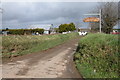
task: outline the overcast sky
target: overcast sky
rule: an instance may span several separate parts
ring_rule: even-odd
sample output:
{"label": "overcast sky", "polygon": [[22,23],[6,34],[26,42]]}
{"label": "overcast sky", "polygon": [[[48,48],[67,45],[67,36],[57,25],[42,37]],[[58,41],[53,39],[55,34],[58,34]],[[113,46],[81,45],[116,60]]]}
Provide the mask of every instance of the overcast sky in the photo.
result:
{"label": "overcast sky", "polygon": [[89,23],[86,23],[82,22],[83,18],[84,17],[88,17],[83,15],[84,14],[88,13],[95,9],[95,8],[98,3],[96,2],[5,2],[2,4],[3,10],[4,8],[2,17],[3,24],[3,28],[26,28],[31,25],[36,24],[53,24],[55,28],[56,27],[61,24],[73,22],[75,23],[77,27],[85,27],[89,26],[87,24]]}

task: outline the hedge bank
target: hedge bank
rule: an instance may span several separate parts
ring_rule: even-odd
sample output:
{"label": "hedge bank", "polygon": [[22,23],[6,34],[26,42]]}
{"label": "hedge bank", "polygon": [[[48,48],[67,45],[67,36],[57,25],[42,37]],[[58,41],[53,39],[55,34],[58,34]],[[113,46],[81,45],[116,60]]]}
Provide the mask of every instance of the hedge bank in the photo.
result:
{"label": "hedge bank", "polygon": [[120,43],[118,37],[118,35],[102,34],[90,34],[86,36],[80,40],[77,50],[75,54],[75,62],[79,71],[85,79],[86,78],[116,78],[120,77],[119,64],[118,66],[119,61],[119,59],[118,61],[120,55],[119,51],[118,51],[120,47]]}

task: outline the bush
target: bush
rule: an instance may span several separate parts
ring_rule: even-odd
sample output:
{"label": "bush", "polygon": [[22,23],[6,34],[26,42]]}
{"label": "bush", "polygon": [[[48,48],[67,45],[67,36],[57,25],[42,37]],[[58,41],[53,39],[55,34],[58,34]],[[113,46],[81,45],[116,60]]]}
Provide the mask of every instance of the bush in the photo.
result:
{"label": "bush", "polygon": [[24,35],[24,30],[22,29],[10,29],[6,31],[9,31],[9,34],[18,35]]}
{"label": "bush", "polygon": [[77,49],[77,51],[75,55],[75,61],[79,70],[83,76],[83,77],[88,78],[117,78],[119,73],[118,64],[118,58],[119,54],[118,49],[119,49],[118,46],[120,46],[120,44],[118,44],[118,37],[117,35],[103,34],[90,34],[80,40],[79,45]]}

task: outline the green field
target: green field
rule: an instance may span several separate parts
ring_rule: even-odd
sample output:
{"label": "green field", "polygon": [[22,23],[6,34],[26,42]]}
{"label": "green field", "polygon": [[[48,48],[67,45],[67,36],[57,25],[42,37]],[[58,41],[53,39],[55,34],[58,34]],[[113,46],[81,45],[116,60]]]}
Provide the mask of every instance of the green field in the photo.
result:
{"label": "green field", "polygon": [[79,71],[83,77],[84,78],[116,78],[120,77],[120,73],[119,68],[120,66],[118,65],[119,61],[118,63],[120,54],[118,51],[120,47],[120,43],[118,39],[118,35],[104,34],[96,33],[98,34],[89,34],[80,40],[77,50],[74,56],[76,65]]}
{"label": "green field", "polygon": [[49,35],[41,35],[43,36],[36,35],[14,35],[2,36],[2,57],[6,57],[17,56],[21,55],[35,52],[48,49],[49,48],[53,47],[62,43],[63,43],[68,40],[74,38],[78,36],[78,33],[71,33],[67,34],[63,34]]}

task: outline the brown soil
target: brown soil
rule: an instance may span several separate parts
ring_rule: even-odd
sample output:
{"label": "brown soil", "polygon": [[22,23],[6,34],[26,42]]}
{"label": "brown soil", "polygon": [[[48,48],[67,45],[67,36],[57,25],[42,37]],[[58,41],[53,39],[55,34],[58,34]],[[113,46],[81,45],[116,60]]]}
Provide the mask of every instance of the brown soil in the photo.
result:
{"label": "brown soil", "polygon": [[78,42],[80,38],[75,38],[77,39],[70,40],[65,43],[55,47],[51,48],[47,50],[42,51],[35,53],[25,55],[12,58],[12,60],[8,59],[7,60],[3,60],[2,71],[2,77],[5,78],[81,78],[80,74],[78,72],[75,67],[75,65],[73,61],[73,54],[74,54],[77,47]]}

